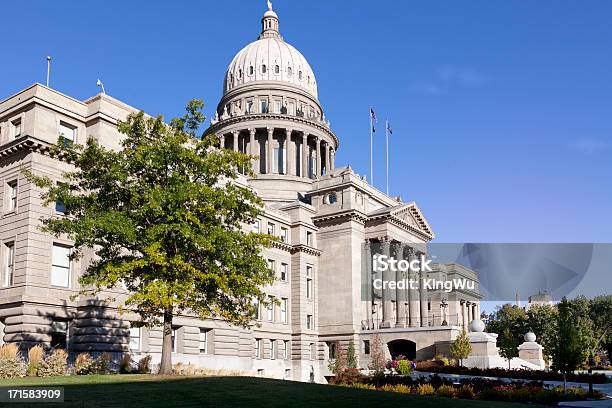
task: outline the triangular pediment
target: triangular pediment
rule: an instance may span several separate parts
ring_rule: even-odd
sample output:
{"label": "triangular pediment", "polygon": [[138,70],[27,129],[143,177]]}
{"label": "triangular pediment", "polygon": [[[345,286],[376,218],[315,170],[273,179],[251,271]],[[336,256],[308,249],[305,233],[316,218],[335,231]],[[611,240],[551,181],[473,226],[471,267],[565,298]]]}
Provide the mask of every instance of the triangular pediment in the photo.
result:
{"label": "triangular pediment", "polygon": [[430,226],[419,208],[414,202],[412,202],[390,207],[382,208],[368,214],[368,218],[372,220],[377,219],[384,218],[407,229],[413,230],[417,230],[429,239],[433,239],[435,236]]}

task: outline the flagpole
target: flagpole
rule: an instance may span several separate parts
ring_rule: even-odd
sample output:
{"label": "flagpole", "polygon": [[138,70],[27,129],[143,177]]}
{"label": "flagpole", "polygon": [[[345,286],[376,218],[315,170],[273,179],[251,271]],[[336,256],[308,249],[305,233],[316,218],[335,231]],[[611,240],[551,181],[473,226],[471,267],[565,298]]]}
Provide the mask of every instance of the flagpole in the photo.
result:
{"label": "flagpole", "polygon": [[386,141],[386,194],[389,195],[389,148],[388,150],[389,142],[389,122],[387,118],[385,125]]}
{"label": "flagpole", "polygon": [[372,113],[373,109],[374,108],[370,107],[369,118],[370,116],[370,183],[373,187],[374,184],[373,179],[373,125],[374,127],[373,121],[373,117]]}

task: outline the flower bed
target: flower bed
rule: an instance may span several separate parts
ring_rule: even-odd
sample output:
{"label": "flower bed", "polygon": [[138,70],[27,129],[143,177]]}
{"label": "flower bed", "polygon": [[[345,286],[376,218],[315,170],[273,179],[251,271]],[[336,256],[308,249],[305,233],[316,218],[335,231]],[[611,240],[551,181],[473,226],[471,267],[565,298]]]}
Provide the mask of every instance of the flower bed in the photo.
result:
{"label": "flower bed", "polygon": [[[418,371],[445,374],[453,374],[477,376],[496,377],[528,380],[541,381],[563,381],[563,375],[559,373],[537,370],[513,369],[512,370],[497,368],[482,369],[440,364],[438,361],[430,360],[425,361],[416,362],[416,370]],[[595,374],[578,373],[576,374],[571,374],[567,376],[567,381],[572,382],[588,383],[590,379],[595,384],[601,384],[606,382],[606,375],[601,373]]]}

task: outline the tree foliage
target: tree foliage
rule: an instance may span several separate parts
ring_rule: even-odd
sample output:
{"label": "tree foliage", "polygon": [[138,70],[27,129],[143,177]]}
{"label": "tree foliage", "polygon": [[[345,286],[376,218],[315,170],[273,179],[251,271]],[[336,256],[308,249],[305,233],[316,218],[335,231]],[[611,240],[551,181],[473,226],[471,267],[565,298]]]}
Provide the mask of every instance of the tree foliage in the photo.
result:
{"label": "tree foliage", "polygon": [[346,358],[347,368],[352,369],[358,368],[357,367],[357,358],[355,350],[355,346],[353,340],[350,340],[348,345]]}
{"label": "tree foliage", "polygon": [[511,362],[512,358],[518,357],[518,347],[519,343],[516,338],[516,337],[512,335],[509,328],[506,328],[502,334],[502,335],[498,337],[497,344],[499,351],[500,356],[508,360],[508,369],[512,368],[511,367]]}
{"label": "tree foliage", "polygon": [[459,361],[461,366],[463,366],[463,360],[469,357],[469,356],[472,351],[472,347],[465,330],[462,330],[459,335],[451,345],[450,350],[451,356]]}
{"label": "tree foliage", "polygon": [[552,368],[564,374],[564,378],[568,374],[575,370],[584,359],[584,346],[579,336],[579,329],[576,323],[577,315],[576,311],[571,302],[564,298],[558,305],[557,324],[557,334],[552,349],[552,355],[553,359]]}
{"label": "tree foliage", "polygon": [[384,354],[383,344],[379,334],[377,332],[373,334],[370,350],[370,360],[369,369],[374,371],[376,375],[384,372],[386,364],[385,353]]}
{"label": "tree foliage", "polygon": [[74,165],[74,170],[66,173],[64,183],[56,184],[53,180],[30,173],[26,175],[44,190],[45,204],[61,201],[65,207],[65,216],[43,219],[43,230],[57,236],[66,236],[74,241],[73,259],[81,257],[85,251],[92,250],[95,255],[80,279],[86,293],[96,295],[105,289],[125,285],[129,293],[124,303],[126,307],[138,313],[145,325],[163,324],[162,372],[169,372],[171,343],[172,317],[180,313],[192,313],[202,318],[216,316],[238,325],[248,325],[253,315],[253,300],[266,301],[261,288],[272,283],[274,278],[261,255],[262,248],[271,244],[270,236],[244,232],[244,227],[253,223],[262,210],[262,203],[253,191],[234,182],[238,175],[238,169],[250,169],[251,158],[241,153],[219,148],[217,137],[197,138],[195,133],[203,122],[202,101],[189,102],[185,115],[166,124],[161,116],[152,118],[141,112],[131,115],[117,127],[124,136],[119,151],[108,150],[92,138],[88,139],[85,146],[58,144],[52,151]]}

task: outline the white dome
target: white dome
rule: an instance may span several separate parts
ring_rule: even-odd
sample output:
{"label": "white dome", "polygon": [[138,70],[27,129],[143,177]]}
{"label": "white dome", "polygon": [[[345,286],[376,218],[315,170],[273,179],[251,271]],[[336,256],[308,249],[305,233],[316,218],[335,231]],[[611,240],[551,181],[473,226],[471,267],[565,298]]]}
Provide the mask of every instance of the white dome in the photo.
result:
{"label": "white dome", "polygon": [[307,92],[316,99],[317,95],[317,84],[313,71],[304,56],[295,48],[283,40],[278,31],[278,20],[275,12],[269,9],[262,19],[262,33],[257,40],[247,45],[234,57],[227,70],[224,82],[224,94],[235,88],[258,81],[277,81],[292,85]]}

